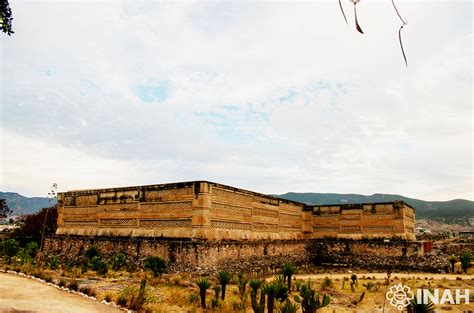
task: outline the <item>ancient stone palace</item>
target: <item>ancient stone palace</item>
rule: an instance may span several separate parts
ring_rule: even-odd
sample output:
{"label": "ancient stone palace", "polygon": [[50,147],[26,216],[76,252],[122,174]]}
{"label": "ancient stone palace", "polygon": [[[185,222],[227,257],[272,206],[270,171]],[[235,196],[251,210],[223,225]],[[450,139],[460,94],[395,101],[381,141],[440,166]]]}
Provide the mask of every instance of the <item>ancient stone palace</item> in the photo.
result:
{"label": "ancient stone palace", "polygon": [[215,240],[299,240],[323,238],[354,239],[393,238],[411,241],[415,239],[414,225],[415,221],[415,209],[401,201],[383,203],[343,204],[316,206],[283,199],[207,181],[189,182],[90,190],[70,191],[58,194],[58,224],[57,235],[144,237],[185,238]]}

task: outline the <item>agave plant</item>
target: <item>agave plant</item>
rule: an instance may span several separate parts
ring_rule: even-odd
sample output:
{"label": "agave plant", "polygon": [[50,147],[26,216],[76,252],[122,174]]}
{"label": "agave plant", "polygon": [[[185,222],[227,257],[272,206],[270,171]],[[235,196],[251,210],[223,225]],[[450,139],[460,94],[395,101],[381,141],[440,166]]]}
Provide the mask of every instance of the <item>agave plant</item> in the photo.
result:
{"label": "agave plant", "polygon": [[292,277],[296,272],[297,269],[295,265],[291,262],[288,262],[284,264],[282,268],[282,272],[283,276],[287,279],[288,290],[291,291],[291,285]]}
{"label": "agave plant", "polygon": [[286,300],[282,307],[279,310],[279,312],[284,313],[297,313],[297,312],[299,309],[299,305],[297,304],[295,304],[288,300]]}
{"label": "agave plant", "polygon": [[410,302],[407,308],[407,312],[410,313],[427,313],[434,312],[434,304],[428,299],[427,303],[418,303],[416,296],[414,296],[414,297]]}
{"label": "agave plant", "polygon": [[206,292],[211,286],[211,284],[207,278],[203,277],[196,279],[196,282],[195,282],[199,289],[200,290],[201,306],[204,309],[206,309]]}
{"label": "agave plant", "polygon": [[262,281],[258,279],[252,279],[249,281],[250,291],[251,303],[253,311],[256,313],[262,313],[264,312],[265,304],[265,293],[263,289],[262,288],[260,299],[260,303],[257,302],[257,296],[259,288],[262,286]]}
{"label": "agave plant", "polygon": [[322,300],[320,300],[319,294],[314,291],[316,290],[312,290],[309,282],[302,286],[300,292],[300,296],[296,295],[294,297],[295,302],[301,303],[303,313],[314,313],[321,308],[327,306],[330,302],[330,298],[328,295],[324,295]]}
{"label": "agave plant", "polygon": [[231,281],[232,275],[228,272],[223,270],[218,272],[217,275],[218,280],[221,285],[222,289],[222,301],[226,300],[225,299],[226,289],[227,284]]}

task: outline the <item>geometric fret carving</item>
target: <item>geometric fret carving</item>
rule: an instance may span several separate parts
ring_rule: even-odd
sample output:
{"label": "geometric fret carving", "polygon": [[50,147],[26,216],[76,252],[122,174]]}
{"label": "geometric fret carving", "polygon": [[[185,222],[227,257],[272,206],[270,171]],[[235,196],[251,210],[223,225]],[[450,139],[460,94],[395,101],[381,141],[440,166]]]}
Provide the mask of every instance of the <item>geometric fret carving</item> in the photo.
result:
{"label": "geometric fret carving", "polygon": [[277,228],[278,230],[278,224],[259,223],[253,223],[253,230],[260,231],[275,231]]}
{"label": "geometric fret carving", "polygon": [[184,210],[191,210],[192,208],[192,201],[172,201],[168,202],[159,202],[141,203],[140,206],[140,212],[148,212],[152,213],[155,211],[171,210],[175,211]]}
{"label": "geometric fret carving", "polygon": [[341,226],[340,228],[340,232],[347,233],[361,232],[361,227],[359,226]]}
{"label": "geometric fret carving", "polygon": [[61,226],[64,227],[72,227],[76,228],[91,227],[97,227],[97,221],[78,221],[68,220],[64,220]]}
{"label": "geometric fret carving", "polygon": [[190,218],[185,218],[187,219],[161,219],[163,220],[155,219],[141,219],[140,222],[140,227],[149,228],[158,228],[179,227],[190,227],[192,226],[192,222]]}
{"label": "geometric fret carving", "polygon": [[100,222],[100,227],[137,227],[138,225],[138,221],[137,219],[125,218],[118,218],[116,219],[101,219]]}
{"label": "geometric fret carving", "polygon": [[252,214],[254,215],[263,216],[267,217],[278,218],[279,214],[279,212],[275,210],[264,209],[258,208],[253,208],[252,210]]}
{"label": "geometric fret carving", "polygon": [[211,206],[213,211],[220,214],[239,216],[244,217],[244,216],[248,216],[248,218],[251,214],[251,209],[233,205],[220,203],[212,202]]}
{"label": "geometric fret carving", "polygon": [[339,227],[337,226],[313,226],[313,232],[337,232],[339,231]]}
{"label": "geometric fret carving", "polygon": [[378,233],[382,233],[393,232],[393,226],[364,226],[363,228],[365,232],[369,232],[374,233],[372,232]]}
{"label": "geometric fret carving", "polygon": [[214,228],[222,229],[239,230],[250,230],[251,228],[251,224],[249,223],[245,223],[229,221],[217,220],[211,220],[211,227]]}

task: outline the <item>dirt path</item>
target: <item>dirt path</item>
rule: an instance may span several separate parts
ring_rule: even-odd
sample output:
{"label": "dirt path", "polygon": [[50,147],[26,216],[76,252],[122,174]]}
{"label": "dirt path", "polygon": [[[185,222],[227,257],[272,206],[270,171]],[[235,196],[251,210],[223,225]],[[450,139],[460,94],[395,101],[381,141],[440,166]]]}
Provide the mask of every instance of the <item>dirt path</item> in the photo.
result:
{"label": "dirt path", "polygon": [[27,278],[5,273],[0,273],[0,312],[48,312],[75,313],[79,312],[84,313],[92,312],[111,313],[124,312],[118,309],[90,299],[86,299],[78,295],[65,292],[44,284]]}

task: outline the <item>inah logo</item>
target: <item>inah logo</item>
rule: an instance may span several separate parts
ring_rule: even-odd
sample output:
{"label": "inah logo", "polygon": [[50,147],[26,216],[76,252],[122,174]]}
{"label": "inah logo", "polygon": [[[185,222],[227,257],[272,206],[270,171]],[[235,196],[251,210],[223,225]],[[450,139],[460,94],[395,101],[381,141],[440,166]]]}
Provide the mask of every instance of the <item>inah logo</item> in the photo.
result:
{"label": "inah logo", "polygon": [[396,285],[391,287],[390,287],[389,291],[386,293],[386,297],[388,301],[389,300],[391,305],[396,306],[398,310],[402,311],[404,308],[408,306],[411,300],[413,300],[414,296],[413,292],[411,292],[411,288],[407,286],[403,285],[403,287],[400,283]]}

